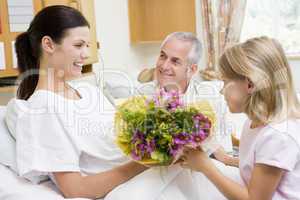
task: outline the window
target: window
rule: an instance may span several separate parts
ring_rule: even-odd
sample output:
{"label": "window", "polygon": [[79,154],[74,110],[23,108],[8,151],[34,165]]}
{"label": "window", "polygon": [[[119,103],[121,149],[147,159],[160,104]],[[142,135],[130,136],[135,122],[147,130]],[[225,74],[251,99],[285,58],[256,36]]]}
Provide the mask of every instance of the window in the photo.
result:
{"label": "window", "polygon": [[246,13],[243,27],[241,35],[241,41],[245,41],[247,39],[252,37],[265,35],[271,37],[275,38],[279,40],[283,46],[288,57],[296,58],[300,58],[300,0],[248,0],[247,3]]}

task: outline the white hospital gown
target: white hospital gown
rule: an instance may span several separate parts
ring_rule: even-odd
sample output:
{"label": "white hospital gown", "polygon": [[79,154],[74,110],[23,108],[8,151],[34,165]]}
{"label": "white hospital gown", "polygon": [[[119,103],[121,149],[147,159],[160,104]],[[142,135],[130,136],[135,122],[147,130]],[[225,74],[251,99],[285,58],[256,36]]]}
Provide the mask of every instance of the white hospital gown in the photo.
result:
{"label": "white hospital gown", "polygon": [[[113,119],[114,115],[114,109],[99,89],[83,82],[72,86],[80,93],[81,100],[68,100],[59,95],[49,91],[43,90],[39,90],[34,93],[26,103],[26,106],[19,108],[16,126],[17,156],[17,161],[18,171],[20,175],[34,182],[38,182],[40,175],[48,175],[55,182],[52,172],[69,171],[79,172],[86,175],[93,174],[111,169],[129,160],[127,159],[114,143]],[[126,198],[134,200],[137,199],[149,200],[160,199],[171,199],[186,200],[201,199],[201,193],[197,184],[198,175],[192,174],[189,170],[185,170],[178,166],[172,166],[168,168],[151,168],[133,178],[127,182],[117,187],[104,198],[110,200],[117,200]],[[12,101],[9,106],[15,106]],[[202,176],[201,179],[207,179]]]}

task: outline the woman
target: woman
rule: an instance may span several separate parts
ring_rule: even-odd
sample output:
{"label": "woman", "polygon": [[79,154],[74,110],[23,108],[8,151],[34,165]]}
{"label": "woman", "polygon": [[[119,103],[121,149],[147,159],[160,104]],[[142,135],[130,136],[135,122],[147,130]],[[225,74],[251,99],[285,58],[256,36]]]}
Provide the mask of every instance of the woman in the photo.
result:
{"label": "woman", "polygon": [[37,14],[31,23],[28,31],[19,35],[16,41],[16,48],[19,70],[22,75],[17,94],[18,100],[14,100],[7,106],[16,106],[17,101],[25,100],[27,111],[19,109],[15,132],[17,144],[17,155],[18,171],[20,175],[32,181],[37,181],[41,175],[48,175],[58,187],[65,197],[76,197],[97,198],[106,196],[106,199],[123,199],[124,195],[131,199],[146,199],[173,198],[175,194],[179,199],[199,199],[190,172],[175,166],[165,172],[155,168],[145,171],[147,167],[126,159],[114,144],[111,128],[113,116],[111,112],[105,112],[102,108],[107,108],[108,102],[100,90],[87,84],[68,84],[66,81],[80,76],[83,63],[88,58],[89,42],[89,25],[85,18],[75,9],[64,6],[52,6],[44,9]]}

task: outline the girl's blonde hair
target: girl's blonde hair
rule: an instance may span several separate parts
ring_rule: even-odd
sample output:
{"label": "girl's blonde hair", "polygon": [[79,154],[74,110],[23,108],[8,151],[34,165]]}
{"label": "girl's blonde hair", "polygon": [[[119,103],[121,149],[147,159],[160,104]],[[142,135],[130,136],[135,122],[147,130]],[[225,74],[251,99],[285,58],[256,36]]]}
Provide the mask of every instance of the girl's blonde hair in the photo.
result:
{"label": "girl's blonde hair", "polygon": [[300,118],[300,105],[294,87],[290,68],[282,47],[277,40],[266,37],[259,37],[250,39],[243,43],[238,44],[227,49],[225,51],[220,58],[219,63],[219,69],[222,76],[229,79],[240,80],[250,79],[254,86],[254,92],[248,96],[245,105],[244,110],[251,120],[258,123],[268,123],[272,121],[280,121],[290,117],[295,118]]}

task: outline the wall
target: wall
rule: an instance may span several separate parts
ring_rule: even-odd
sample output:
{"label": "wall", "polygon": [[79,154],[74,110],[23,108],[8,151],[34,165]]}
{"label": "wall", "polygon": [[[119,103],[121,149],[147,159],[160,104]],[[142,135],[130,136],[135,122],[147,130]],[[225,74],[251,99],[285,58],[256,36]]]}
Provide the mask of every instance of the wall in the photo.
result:
{"label": "wall", "polygon": [[292,70],[292,74],[294,79],[295,86],[298,93],[300,93],[300,59],[298,60],[290,60],[289,62]]}
{"label": "wall", "polygon": [[97,0],[99,1],[95,1],[95,10],[96,16],[97,36],[100,43],[100,50],[99,55],[103,60],[99,62],[98,68],[104,66],[105,69],[115,69],[127,72],[130,72],[131,75],[138,73],[139,69],[145,66],[150,66],[154,65],[153,61],[159,47],[159,44],[142,45],[138,45],[134,46],[130,45],[129,36],[128,12],[127,5],[127,1],[121,0],[108,0],[102,1]]}
{"label": "wall", "polygon": [[[127,0],[95,0],[95,7],[97,31],[97,36],[100,43],[100,49],[99,54],[103,60],[98,63],[95,67],[95,71],[99,70],[99,68],[112,69],[123,71],[128,73],[134,80],[140,70],[145,67],[154,66],[159,52],[159,44],[146,44],[132,45],[130,44],[129,35]],[[293,60],[291,63],[293,73],[297,89],[300,93],[300,61]],[[196,15],[198,23],[197,24],[197,33],[200,39],[202,37],[201,28],[200,0],[196,0],[196,6],[197,10]],[[203,66],[204,61],[202,59],[199,66]]]}
{"label": "wall", "polygon": [[[100,1],[95,1],[96,24],[97,28],[97,36],[100,43],[100,49],[99,54],[103,60],[95,67],[96,71],[100,68],[122,70],[120,71],[128,72],[131,77],[136,77],[139,71],[145,67],[155,66],[156,59],[159,53],[159,43],[149,44],[139,44],[131,45],[129,37],[129,27],[128,16],[127,1],[121,0],[102,0]],[[196,6],[199,7],[200,0],[196,0]],[[200,30],[201,24],[197,23],[197,30]],[[199,12],[196,13],[198,19],[200,17]]]}

